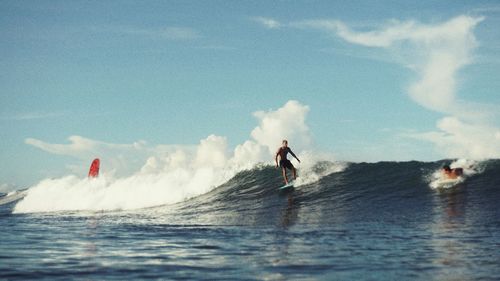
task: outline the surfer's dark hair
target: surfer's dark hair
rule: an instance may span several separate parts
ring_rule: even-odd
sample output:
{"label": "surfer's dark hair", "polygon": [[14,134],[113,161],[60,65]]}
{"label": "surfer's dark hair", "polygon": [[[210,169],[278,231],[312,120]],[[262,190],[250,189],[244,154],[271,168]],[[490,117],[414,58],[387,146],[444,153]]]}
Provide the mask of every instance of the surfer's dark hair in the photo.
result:
{"label": "surfer's dark hair", "polygon": [[451,171],[451,169],[449,165],[445,165],[444,164],[443,169],[447,171]]}

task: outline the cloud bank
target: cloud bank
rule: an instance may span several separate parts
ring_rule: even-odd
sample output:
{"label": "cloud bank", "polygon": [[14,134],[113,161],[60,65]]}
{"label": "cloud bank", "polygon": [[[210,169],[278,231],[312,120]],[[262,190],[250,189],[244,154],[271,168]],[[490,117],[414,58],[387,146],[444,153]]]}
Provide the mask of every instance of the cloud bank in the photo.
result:
{"label": "cloud bank", "polygon": [[107,166],[107,171],[118,176],[127,175],[139,169],[151,155],[160,155],[172,153],[179,150],[183,150],[187,151],[194,150],[194,146],[184,145],[163,145],[151,146],[146,142],[141,140],[130,144],[118,144],[105,142],[91,139],[80,136],[71,136],[68,138],[69,144],[48,143],[34,138],[29,138],[25,139],[25,143],[52,154],[68,156],[77,160],[78,164],[67,166],[72,173],[81,174],[86,174],[89,165],[92,160],[97,157],[101,158],[103,165]]}
{"label": "cloud bank", "polygon": [[85,171],[93,158],[100,156],[103,166],[119,175],[127,175],[139,170],[145,173],[156,173],[176,169],[180,167],[184,169],[195,169],[207,167],[219,169],[229,165],[241,168],[249,168],[260,162],[271,162],[275,151],[281,144],[281,139],[288,138],[296,151],[303,151],[311,148],[312,142],[311,134],[306,122],[309,107],[298,102],[291,100],[276,110],[258,111],[253,114],[259,123],[250,133],[251,139],[235,147],[232,152],[228,147],[226,137],[213,135],[201,140],[198,145],[177,145],[173,144],[153,146],[144,141],[139,141],[129,144],[117,144],[94,140],[80,136],[70,136],[67,144],[49,143],[33,138],[27,138],[24,143],[38,148],[52,154],[68,156],[81,161],[79,167],[72,166],[72,172],[85,174]]}
{"label": "cloud bank", "polygon": [[306,123],[306,118],[309,111],[309,107],[301,104],[297,101],[288,101],[282,108],[275,111],[259,111],[254,113],[254,115],[259,121],[259,126],[252,130],[251,135],[254,140],[261,145],[265,146],[272,155],[276,150],[276,146],[281,144],[282,139],[290,139],[293,145],[301,151],[310,147],[312,141],[310,131]]}
{"label": "cloud bank", "polygon": [[474,35],[474,29],[484,18],[461,15],[442,23],[432,24],[424,24],[414,21],[393,21],[379,29],[361,32],[355,31],[343,22],[336,20],[313,20],[292,23],[288,25],[296,28],[321,30],[350,43],[367,47],[386,49],[397,55],[401,63],[416,73],[418,79],[409,85],[407,93],[412,100],[427,109],[447,115],[437,122],[437,131],[419,133],[406,136],[434,143],[440,154],[446,157],[487,158],[500,158],[500,129],[487,119],[497,115],[497,111],[491,111],[489,105],[474,103],[469,104],[460,101],[457,97],[457,75],[460,70],[473,62],[473,51],[479,45]]}

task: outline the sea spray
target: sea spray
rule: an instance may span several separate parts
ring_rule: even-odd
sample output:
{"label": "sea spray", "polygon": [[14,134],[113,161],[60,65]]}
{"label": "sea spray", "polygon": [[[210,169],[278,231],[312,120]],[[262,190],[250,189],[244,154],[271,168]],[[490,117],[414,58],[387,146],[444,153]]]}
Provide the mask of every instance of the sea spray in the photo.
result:
{"label": "sea spray", "polygon": [[316,152],[310,151],[305,151],[299,154],[299,159],[301,159],[300,164],[295,164],[298,171],[298,177],[295,182],[294,186],[297,187],[309,184],[315,182],[328,175],[332,173],[341,172],[347,168],[348,164],[344,162],[335,162],[332,155],[325,153]]}
{"label": "sea spray", "polygon": [[129,177],[116,179],[103,176],[97,179],[82,179],[75,176],[67,176],[62,178],[44,180],[29,190],[26,197],[16,205],[14,212],[20,213],[29,212],[43,212],[77,210],[124,210],[137,209],[179,202],[187,198],[201,194],[211,189],[217,181],[217,173],[214,169],[206,168],[192,170],[177,169],[169,172],[156,174],[137,174]]}

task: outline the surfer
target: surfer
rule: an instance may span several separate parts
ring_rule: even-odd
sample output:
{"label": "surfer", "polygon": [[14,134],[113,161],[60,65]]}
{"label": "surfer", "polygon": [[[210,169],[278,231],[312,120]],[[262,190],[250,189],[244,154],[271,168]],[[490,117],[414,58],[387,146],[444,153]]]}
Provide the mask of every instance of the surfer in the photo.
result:
{"label": "surfer", "polygon": [[455,179],[458,177],[463,175],[463,169],[461,168],[457,168],[451,169],[449,165],[444,165],[442,169],[444,175],[450,179]]}
{"label": "surfer", "polygon": [[[289,184],[288,179],[286,172],[286,168],[292,170],[293,176],[295,180],[297,176],[296,174],[296,170],[292,163],[287,158],[287,154],[289,153],[300,163],[299,159],[292,151],[288,146],[288,142],[287,140],[283,140],[282,142],[282,146],[280,147],[276,153],[275,157],[276,167],[278,167],[278,166],[282,168],[282,172],[285,183],[285,184]],[[279,165],[278,163],[278,155],[280,158]]]}

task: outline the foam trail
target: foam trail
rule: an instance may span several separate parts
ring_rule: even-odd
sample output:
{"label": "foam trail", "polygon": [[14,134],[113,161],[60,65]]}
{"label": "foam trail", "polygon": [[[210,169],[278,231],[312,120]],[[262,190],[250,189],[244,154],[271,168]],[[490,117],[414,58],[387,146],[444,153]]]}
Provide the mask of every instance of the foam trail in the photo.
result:
{"label": "foam trail", "polygon": [[333,156],[327,154],[309,151],[305,151],[299,155],[301,162],[300,164],[294,164],[298,170],[298,177],[296,180],[294,185],[297,187],[313,183],[318,181],[322,178],[330,174],[344,171],[347,167],[347,163],[335,162],[334,163]]}

